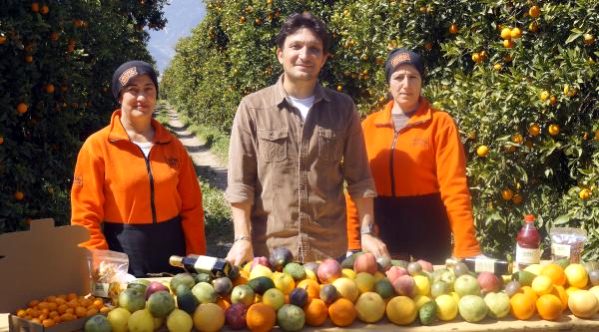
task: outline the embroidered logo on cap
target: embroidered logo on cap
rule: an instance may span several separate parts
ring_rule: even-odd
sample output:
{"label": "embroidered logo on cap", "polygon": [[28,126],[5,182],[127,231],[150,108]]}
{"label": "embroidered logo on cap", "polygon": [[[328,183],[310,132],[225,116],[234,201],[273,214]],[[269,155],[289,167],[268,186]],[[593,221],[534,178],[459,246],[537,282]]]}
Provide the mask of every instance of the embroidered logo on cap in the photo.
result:
{"label": "embroidered logo on cap", "polygon": [[411,59],[410,54],[406,53],[401,53],[394,56],[394,57],[391,61],[392,66],[394,67],[401,63],[407,62],[411,62]]}
{"label": "embroidered logo on cap", "polygon": [[137,76],[138,74],[136,67],[133,67],[128,69],[121,74],[119,78],[119,82],[120,82],[122,86],[125,86],[131,78]]}

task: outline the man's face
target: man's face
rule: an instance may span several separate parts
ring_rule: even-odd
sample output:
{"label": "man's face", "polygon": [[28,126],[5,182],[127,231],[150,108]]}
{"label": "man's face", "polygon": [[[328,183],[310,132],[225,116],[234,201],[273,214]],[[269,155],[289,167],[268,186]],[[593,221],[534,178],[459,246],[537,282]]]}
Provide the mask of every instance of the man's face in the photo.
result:
{"label": "man's face", "polygon": [[389,91],[393,97],[395,103],[396,103],[405,111],[412,111],[417,107],[420,95],[422,84],[422,80],[419,72],[413,65],[407,64],[399,66],[393,73],[390,78],[389,85]]}
{"label": "man's face", "polygon": [[322,41],[312,30],[305,28],[300,28],[294,33],[286,37],[284,44],[282,49],[278,48],[277,53],[278,60],[283,66],[285,77],[292,81],[313,81],[317,80],[320,71],[326,61],[328,54],[325,54]]}

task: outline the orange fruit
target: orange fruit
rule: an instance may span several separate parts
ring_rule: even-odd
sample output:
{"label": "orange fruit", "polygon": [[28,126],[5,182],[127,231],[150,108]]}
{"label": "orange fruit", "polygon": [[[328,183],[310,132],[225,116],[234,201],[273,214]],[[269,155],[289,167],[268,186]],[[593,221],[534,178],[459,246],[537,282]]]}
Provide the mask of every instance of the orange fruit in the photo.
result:
{"label": "orange fruit", "polygon": [[556,295],[550,294],[544,294],[536,301],[536,305],[537,311],[541,317],[546,320],[556,320],[560,318],[562,314],[563,308],[561,300]]}
{"label": "orange fruit", "polygon": [[17,108],[17,112],[20,114],[26,113],[28,110],[28,105],[26,103],[22,102],[18,104],[16,110]]}
{"label": "orange fruit", "polygon": [[276,312],[272,307],[262,303],[255,303],[250,306],[246,314],[246,321],[247,327],[250,331],[255,332],[270,331],[274,326],[276,322]]}
{"label": "orange fruit", "polygon": [[564,270],[560,265],[554,263],[550,263],[548,264],[543,266],[541,269],[540,275],[543,275],[549,277],[552,281],[553,285],[557,285],[561,286],[565,285],[566,281],[566,276]]}
{"label": "orange fruit", "polygon": [[553,290],[553,284],[552,280],[549,276],[543,275],[538,275],[533,279],[532,284],[532,289],[536,294],[540,296],[542,295],[551,293]]}
{"label": "orange fruit", "polygon": [[512,203],[516,204],[514,205],[518,205],[522,204],[523,200],[523,196],[518,193],[516,193],[512,198]]}
{"label": "orange fruit", "polygon": [[514,44],[512,40],[510,39],[505,39],[503,42],[503,46],[506,48],[513,48]]}
{"label": "orange fruit", "polygon": [[489,148],[485,145],[482,145],[478,147],[476,151],[477,155],[482,158],[488,156],[489,152]]}
{"label": "orange fruit", "polygon": [[540,16],[540,14],[541,10],[540,10],[539,6],[535,5],[531,7],[530,6],[528,13],[532,18],[536,18]]}
{"label": "orange fruit", "polygon": [[552,294],[557,296],[560,300],[562,303],[562,309],[565,310],[568,306],[568,295],[564,287],[563,286],[555,285],[553,290]]}
{"label": "orange fruit", "polygon": [[511,38],[513,39],[517,39],[521,37],[522,35],[522,31],[517,26],[510,31]]}
{"label": "orange fruit", "polygon": [[585,201],[591,198],[592,194],[592,192],[591,190],[587,188],[583,188],[583,189],[579,191],[579,197],[580,199]]}
{"label": "orange fruit", "polygon": [[536,308],[536,300],[528,296],[523,293],[515,293],[510,299],[510,307],[512,315],[517,319],[526,320],[530,318],[534,315]]}
{"label": "orange fruit", "polygon": [[522,286],[520,290],[521,290],[522,293],[530,298],[534,303],[538,298],[538,297],[537,293],[533,290],[531,286]]}
{"label": "orange fruit", "polygon": [[39,4],[38,2],[33,2],[31,5],[31,11],[35,13],[38,13],[40,9]]}
{"label": "orange fruit", "polygon": [[304,307],[304,311],[305,315],[306,323],[311,326],[321,326],[325,322],[328,317],[328,309],[326,305],[322,299],[314,298],[307,303]]}
{"label": "orange fruit", "polygon": [[506,27],[502,29],[500,34],[502,39],[507,40],[511,39],[511,29],[507,27]]}
{"label": "orange fruit", "polygon": [[[231,303],[229,299],[221,297],[219,297],[216,302],[216,304],[220,307],[225,311],[231,306]],[[100,306],[99,310],[101,308]]]}
{"label": "orange fruit", "polygon": [[454,23],[453,25],[452,23],[449,29],[450,34],[457,34],[459,30],[457,25]]}
{"label": "orange fruit", "polygon": [[344,298],[340,298],[330,305],[328,309],[328,313],[330,318],[332,322],[335,326],[343,327],[351,325],[357,317],[357,312],[355,308],[353,303],[349,300]]}
{"label": "orange fruit", "polygon": [[514,194],[512,190],[508,188],[504,188],[501,193],[502,199],[506,201],[510,201],[512,198]]}

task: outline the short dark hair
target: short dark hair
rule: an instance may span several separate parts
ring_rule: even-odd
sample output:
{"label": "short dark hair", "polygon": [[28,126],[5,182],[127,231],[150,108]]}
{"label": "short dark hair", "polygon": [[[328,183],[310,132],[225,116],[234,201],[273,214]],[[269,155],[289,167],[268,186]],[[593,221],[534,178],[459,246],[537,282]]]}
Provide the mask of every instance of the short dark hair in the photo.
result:
{"label": "short dark hair", "polygon": [[303,27],[311,30],[321,39],[323,46],[324,53],[328,53],[331,42],[330,34],[324,22],[308,12],[304,12],[302,13],[294,13],[287,18],[283,24],[275,40],[278,47],[282,49],[285,41],[287,37]]}

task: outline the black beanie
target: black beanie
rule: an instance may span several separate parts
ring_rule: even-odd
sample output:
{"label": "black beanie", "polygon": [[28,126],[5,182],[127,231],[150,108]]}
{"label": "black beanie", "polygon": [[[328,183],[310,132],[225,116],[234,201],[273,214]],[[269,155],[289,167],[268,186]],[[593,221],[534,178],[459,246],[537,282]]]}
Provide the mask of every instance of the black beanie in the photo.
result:
{"label": "black beanie", "polygon": [[387,58],[385,65],[385,70],[386,80],[388,83],[392,74],[396,69],[400,65],[405,64],[409,64],[414,66],[418,71],[420,75],[423,82],[425,78],[425,70],[423,61],[422,57],[418,54],[412,51],[406,49],[400,48],[396,48],[390,52]]}
{"label": "black beanie", "polygon": [[114,73],[112,79],[112,92],[116,100],[118,100],[120,95],[120,91],[128,84],[131,78],[141,75],[147,74],[153,82],[155,86],[157,94],[158,96],[158,88],[157,75],[153,67],[149,64],[143,61],[134,60],[136,61],[129,61],[119,66]]}

